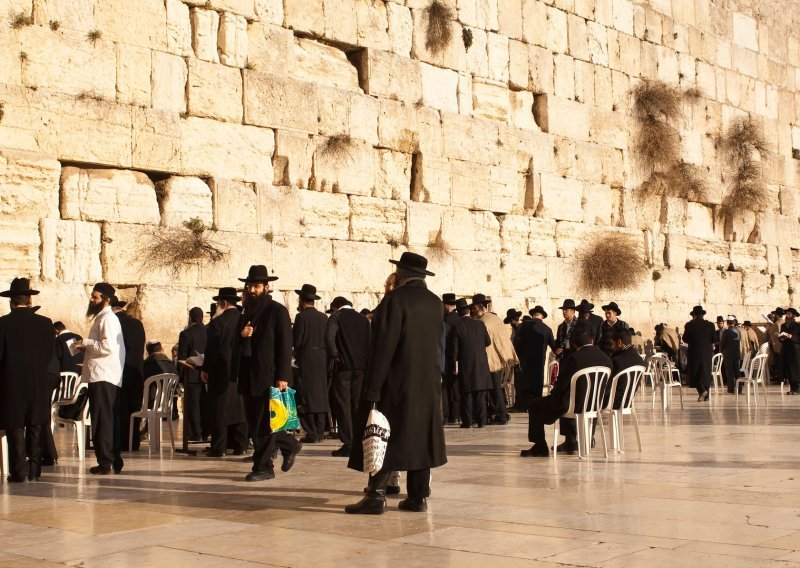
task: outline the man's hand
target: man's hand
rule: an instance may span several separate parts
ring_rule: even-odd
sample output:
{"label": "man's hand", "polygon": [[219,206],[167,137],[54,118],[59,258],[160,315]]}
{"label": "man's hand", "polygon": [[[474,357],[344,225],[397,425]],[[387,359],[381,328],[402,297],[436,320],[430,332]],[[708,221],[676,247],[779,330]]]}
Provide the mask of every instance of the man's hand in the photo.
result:
{"label": "man's hand", "polygon": [[563,348],[560,347],[555,350],[555,354],[558,356],[559,355],[563,352]]}
{"label": "man's hand", "polygon": [[206,383],[208,382],[208,376],[207,372],[201,370],[200,375],[201,382]]}
{"label": "man's hand", "polygon": [[284,391],[288,388],[289,385],[287,381],[283,381],[279,380],[277,382],[276,380],[276,385],[279,390]]}
{"label": "man's hand", "polygon": [[251,322],[248,322],[246,326],[242,329],[241,336],[241,337],[246,338],[248,338],[252,336],[254,330],[251,324]]}

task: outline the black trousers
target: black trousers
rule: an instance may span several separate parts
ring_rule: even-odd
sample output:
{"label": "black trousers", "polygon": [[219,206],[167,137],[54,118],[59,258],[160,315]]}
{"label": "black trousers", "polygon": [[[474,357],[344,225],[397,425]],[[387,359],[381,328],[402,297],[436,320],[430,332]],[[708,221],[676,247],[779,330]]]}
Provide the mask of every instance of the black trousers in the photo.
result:
{"label": "black trousers", "polygon": [[311,413],[305,412],[299,417],[301,426],[310,440],[320,441],[324,439],[324,435],[327,416],[327,413]]}
{"label": "black trousers", "polygon": [[[42,460],[51,463],[57,461],[58,457],[58,453],[56,448],[51,424],[52,422],[52,415],[50,413],[47,424],[42,425],[41,438],[41,456]],[[57,379],[50,393],[52,401],[52,393],[58,388],[59,382]]]}
{"label": "black trousers", "polygon": [[244,452],[247,448],[248,440],[248,435],[247,424],[241,423],[226,425],[223,416],[223,420],[215,425],[215,429],[212,431],[210,449],[212,453],[225,453],[227,449]]}
{"label": "black trousers", "polygon": [[274,465],[272,459],[273,450],[277,447],[284,456],[293,451],[298,444],[297,440],[286,431],[271,433],[269,421],[270,416],[269,403],[269,394],[255,397],[247,395],[243,397],[249,432],[254,444],[253,467],[252,472],[274,472]]}
{"label": "black trousers", "polygon": [[480,426],[485,426],[488,420],[487,405],[487,398],[489,391],[475,391],[473,392],[462,392],[460,395],[460,413],[462,426],[469,427],[476,422]]}
{"label": "black trousers", "polygon": [[[556,409],[554,400],[550,396],[533,398],[529,403],[528,416],[529,423],[528,428],[528,438],[530,442],[542,447],[546,447],[545,429],[545,425],[549,425],[560,419],[559,430],[569,442],[575,442],[577,438],[576,420],[572,419],[560,418],[561,412]],[[557,439],[554,443],[558,443]]]}
{"label": "black trousers", "polygon": [[[409,498],[416,499],[427,498],[430,494],[430,468],[418,470],[412,470],[407,472],[407,493]],[[384,468],[379,471],[375,474],[370,476],[368,486],[368,492],[372,497],[376,496],[380,490],[384,494],[393,470]]]}
{"label": "black trousers", "polygon": [[739,375],[740,361],[738,357],[728,361],[723,360],[722,372],[729,393],[734,393],[735,382]]}
{"label": "black trousers", "polygon": [[[516,398],[514,408],[520,412],[527,412],[531,400],[534,396],[535,390],[523,388],[516,388]],[[541,387],[538,391],[538,396],[541,397],[542,390]]]}
{"label": "black trousers", "polygon": [[9,429],[5,431],[8,446],[9,472],[11,477],[19,480],[28,476],[31,467],[41,468],[42,443],[41,436],[43,425],[36,425],[22,428]]}
{"label": "black trousers", "polygon": [[[129,380],[128,384],[124,382],[119,394],[119,414],[118,418],[120,431],[119,436],[120,447],[123,452],[129,450],[138,451],[140,446],[140,437],[141,419],[135,419],[133,427],[134,436],[131,449],[128,446],[129,442],[131,425],[130,420],[131,414],[141,410],[143,391],[143,382],[133,381]],[[94,424],[94,419],[92,416],[92,421]]]}
{"label": "black trousers", "polygon": [[506,421],[510,418],[506,406],[504,389],[502,384],[502,380],[504,375],[504,371],[491,372],[493,390],[491,392],[491,398],[493,417],[495,420]]}
{"label": "black trousers", "polygon": [[360,370],[343,370],[335,373],[332,385],[332,398],[334,417],[337,423],[340,439],[343,445],[351,446],[353,438],[353,420],[356,415],[359,398],[363,382],[364,372]]}
{"label": "black trousers", "polygon": [[445,423],[452,423],[459,421],[460,409],[460,393],[458,387],[456,378],[452,376],[442,374],[442,401],[443,419]]}
{"label": "black trousers", "polygon": [[188,419],[189,435],[189,440],[201,440],[203,436],[201,405],[201,398],[204,389],[202,383],[189,383],[184,396],[184,420]]}
{"label": "black trousers", "polygon": [[103,467],[113,467],[118,469],[122,467],[120,429],[121,406],[122,402],[121,388],[105,381],[90,382],[88,386],[92,433],[92,439],[98,464]]}

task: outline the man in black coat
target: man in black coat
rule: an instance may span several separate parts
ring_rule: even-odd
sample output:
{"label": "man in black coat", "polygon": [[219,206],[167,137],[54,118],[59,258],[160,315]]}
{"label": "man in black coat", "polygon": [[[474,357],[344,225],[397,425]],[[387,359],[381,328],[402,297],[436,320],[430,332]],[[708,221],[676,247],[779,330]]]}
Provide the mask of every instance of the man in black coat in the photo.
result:
{"label": "man in black coat", "polygon": [[524,320],[517,328],[513,344],[520,360],[520,367],[516,376],[516,401],[521,412],[527,411],[531,399],[542,396],[545,377],[545,366],[547,359],[547,349],[555,350],[555,340],[551,329],[542,321],[547,317],[547,313],[542,306],[536,305],[529,313],[532,319]]}
{"label": "man in black coat", "polygon": [[228,447],[230,438],[235,456],[244,454],[248,442],[245,410],[242,396],[236,389],[238,359],[237,355],[239,324],[240,315],[236,305],[240,300],[234,287],[222,287],[213,299],[217,302],[216,316],[210,322],[207,329],[207,341],[201,379],[207,386],[212,425],[209,457],[223,457]]}
{"label": "man in black coat", "polygon": [[732,394],[735,388],[735,382],[739,377],[740,373],[741,353],[741,334],[739,330],[736,326],[736,320],[734,316],[729,315],[726,320],[726,329],[722,332],[720,340],[720,352],[723,356],[722,372],[728,392]]}
{"label": "man in black coat", "polygon": [[288,311],[285,307],[272,299],[269,284],[278,278],[269,274],[265,265],[252,265],[246,278],[239,280],[245,283],[245,306],[239,322],[239,360],[238,389],[243,396],[249,432],[254,444],[253,466],[252,471],[245,479],[253,482],[275,478],[272,457],[273,450],[277,445],[283,456],[282,471],[289,472],[303,444],[285,431],[272,433],[270,425],[270,390],[273,386],[283,390],[288,388],[291,375],[292,335],[291,323]]}
{"label": "man in black coat", "polygon": [[0,297],[10,298],[10,313],[0,318],[0,429],[5,430],[8,446],[9,471],[8,482],[23,482],[26,477],[37,481],[41,475],[42,429],[48,422],[50,415],[50,386],[48,378],[48,367],[53,359],[55,339],[51,319],[35,314],[31,307],[31,296],[40,293],[31,289],[29,280],[25,278],[14,278],[9,289],[0,293]]}
{"label": "man in black coat", "polygon": [[[549,451],[546,443],[544,426],[562,417],[569,408],[571,379],[576,372],[591,367],[600,366],[612,368],[612,361],[593,344],[589,329],[580,328],[572,334],[571,340],[573,352],[561,360],[557,379],[549,396],[532,399],[529,408],[529,426],[528,439],[534,444],[530,449],[521,451],[522,457],[549,457]],[[565,442],[557,448],[572,454],[577,450],[577,427],[574,419],[561,419],[560,430],[565,437]],[[580,384],[576,386],[576,401],[581,400],[586,387]],[[554,444],[559,443],[555,439]]]}
{"label": "man in black coat", "polygon": [[470,317],[470,307],[465,299],[459,299],[456,304],[457,314],[461,318],[448,335],[447,358],[449,363],[448,368],[455,374],[460,393],[461,409],[460,407],[461,428],[470,428],[475,422],[479,428],[485,427],[488,421],[487,404],[488,396],[493,387],[486,348],[492,344],[485,324],[481,321]]}
{"label": "man in black coat", "polygon": [[[199,369],[192,369],[184,366],[181,372],[187,375],[186,390],[184,397],[184,420],[188,420],[189,428],[189,440],[194,441],[201,441],[203,437],[203,419],[201,402],[203,390]],[[178,360],[183,361],[193,356],[205,354],[207,338],[206,328],[203,324],[203,310],[198,307],[193,307],[189,312],[189,319],[187,327],[180,332],[178,344]]]}
{"label": "man in black coat", "polygon": [[[612,387],[612,379],[621,372],[635,366],[645,366],[644,360],[638,353],[632,342],[632,337],[630,331],[621,327],[612,331],[610,339],[612,350],[611,360],[612,362],[612,370],[607,385],[604,401],[607,401]],[[618,379],[616,391],[614,393],[614,398],[613,409],[619,409],[622,407],[623,399],[627,385],[627,377]],[[634,396],[635,392],[628,392],[628,400]]]}
{"label": "man in black coat", "polygon": [[558,326],[556,333],[555,354],[560,360],[572,353],[571,340],[571,336],[574,331],[578,323],[578,318],[576,315],[576,306],[573,299],[566,299],[563,304],[559,308],[562,312],[564,319]]}
{"label": "man in black coat", "polygon": [[323,441],[327,416],[329,409],[327,361],[325,338],[328,317],[315,308],[315,301],[321,299],[316,293],[316,287],[305,283],[300,290],[294,290],[299,297],[299,305],[293,328],[294,357],[298,372],[298,391],[302,401],[298,408],[301,424],[307,435],[300,441],[304,443],[318,443]]}
{"label": "man in black coat", "polygon": [[328,319],[326,334],[326,344],[329,358],[333,364],[333,380],[331,385],[334,416],[337,422],[339,435],[342,446],[331,453],[336,457],[348,457],[353,441],[353,422],[356,416],[366,367],[370,336],[370,324],[366,317],[353,309],[351,302],[342,296],[334,298],[331,304],[332,315]]}
{"label": "man in black coat", "polygon": [[682,338],[687,345],[687,372],[690,384],[695,384],[699,395],[698,401],[708,400],[711,381],[711,362],[714,352],[714,344],[720,339],[713,323],[704,319],[706,312],[700,305],[694,307],[690,314],[692,318],[685,326]]}
{"label": "man in black coat", "polygon": [[[120,435],[121,451],[128,451],[130,417],[132,413],[141,410],[144,383],[143,366],[146,338],[142,322],[122,310],[128,304],[114,296],[111,302],[112,311],[116,314],[121,326],[126,353],[123,372],[121,396]],[[139,436],[134,435],[132,451],[139,451]]]}
{"label": "man in black coat", "polygon": [[800,324],[798,324],[797,318],[800,314],[795,308],[791,307],[785,310],[785,321],[781,327],[781,334],[778,336],[781,343],[781,353],[783,373],[788,380],[790,387],[790,391],[786,394],[795,395],[800,394]]}
{"label": "man in black coat", "polygon": [[629,328],[628,324],[619,318],[621,311],[617,303],[612,301],[609,304],[602,306],[605,315],[605,319],[600,326],[600,338],[597,346],[609,357],[613,353],[612,342],[612,336],[613,332],[620,329],[625,330]]}
{"label": "man in black coat", "polygon": [[59,372],[72,372],[81,375],[81,368],[77,365],[83,362],[83,351],[77,351],[73,356],[68,346],[68,342],[79,342],[83,339],[80,335],[68,330],[63,322],[58,321],[53,324],[56,337],[55,350],[56,356],[59,362]]}
{"label": "man in black coat", "polygon": [[[427,270],[427,258],[406,251],[398,261],[390,260],[396,266],[397,287],[385,296],[375,315],[361,407],[358,413],[364,417],[359,423],[366,424],[366,416],[373,404],[387,417],[391,430],[382,469],[370,477],[367,494],[360,502],[346,507],[347,513],[380,514],[386,510],[385,491],[392,471],[407,471],[407,486],[408,498],[400,502],[399,509],[410,511],[426,511],[426,499],[430,492],[430,469],[444,465],[447,460],[441,409],[441,339],[444,332],[442,317],[442,301],[426,287],[425,277],[434,274]],[[363,453],[361,444],[354,444],[347,467],[361,471],[363,467]]]}
{"label": "man in black coat", "polygon": [[594,345],[599,345],[601,329],[604,319],[598,315],[592,313],[595,305],[583,298],[577,308],[579,319],[587,322],[589,326],[590,332]]}
{"label": "man in black coat", "polygon": [[[451,366],[451,361],[444,357],[443,371],[442,376],[442,402],[443,420],[451,424],[458,423],[460,410],[459,387],[456,377]],[[449,341],[449,336],[454,327],[461,319],[456,310],[456,297],[454,293],[445,293],[442,297],[444,309],[444,316],[445,331],[443,356],[445,356],[446,348]]]}

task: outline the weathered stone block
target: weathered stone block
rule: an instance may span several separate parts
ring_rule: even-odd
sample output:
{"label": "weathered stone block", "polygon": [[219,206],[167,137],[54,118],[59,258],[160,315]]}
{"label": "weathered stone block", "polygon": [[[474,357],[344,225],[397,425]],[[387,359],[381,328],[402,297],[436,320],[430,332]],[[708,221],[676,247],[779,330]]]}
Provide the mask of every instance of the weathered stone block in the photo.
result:
{"label": "weathered stone block", "polygon": [[244,16],[238,15],[228,12],[224,12],[220,19],[217,45],[219,54],[220,62],[229,66],[242,68],[246,65],[248,53],[248,42],[247,21]]}
{"label": "weathered stone block", "polygon": [[685,302],[699,304],[703,303],[705,296],[705,283],[703,277],[703,271],[699,270],[689,270],[681,268],[672,268],[672,269],[660,271],[662,277],[655,281],[655,301],[680,302]]}
{"label": "weathered stone block", "polygon": [[152,75],[151,80],[152,102],[153,109],[178,113],[186,112],[186,102],[185,98],[187,77],[187,69],[185,60],[176,55],[154,51],[152,55]]}
{"label": "weathered stone block", "polygon": [[161,215],[161,226],[182,227],[185,222],[196,218],[203,222],[207,227],[211,227],[213,223],[213,215],[212,192],[208,185],[202,180],[196,177],[173,176],[164,181],[157,183],[155,187],[158,198]]}
{"label": "weathered stone block", "polygon": [[398,243],[402,241],[405,231],[406,209],[405,204],[392,200],[388,200],[369,197],[351,196],[350,201],[351,216],[350,225],[350,239],[355,240],[381,243],[394,242]]}
{"label": "weathered stone block", "polygon": [[191,115],[222,120],[232,122],[241,122],[243,114],[242,99],[242,78],[239,69],[198,60],[190,60],[188,71],[187,96],[187,110]]}
{"label": "weathered stone block", "polygon": [[535,256],[554,257],[557,255],[556,237],[555,237],[557,224],[555,220],[530,217],[530,235],[528,245],[528,254]]}
{"label": "weathered stone block", "polygon": [[255,69],[283,76],[295,72],[294,57],[295,40],[292,32],[277,25],[270,25],[266,23],[255,22],[248,25],[248,64]]}
{"label": "weathered stone block", "polygon": [[509,81],[509,63],[510,59],[509,48],[509,38],[503,35],[492,33],[487,33],[487,49],[489,69],[489,79],[495,81],[506,83]]}
{"label": "weathered stone block", "polygon": [[415,129],[416,123],[416,111],[413,105],[381,98],[380,103],[378,121],[378,136],[379,146],[406,153],[416,153],[419,149],[419,135]]}
{"label": "weathered stone block", "polygon": [[727,270],[730,264],[730,249],[729,244],[725,242],[706,240],[694,237],[686,236],[687,255],[686,268],[696,268],[720,270]]}
{"label": "weathered stone block", "polygon": [[[38,23],[47,23],[51,21],[58,21],[61,27],[70,30],[77,30],[85,33],[92,29],[96,29],[94,14],[94,0],[75,0],[66,4],[60,0],[38,0],[32,4],[34,21]],[[12,2],[10,7],[15,11],[30,7],[31,1]],[[2,14],[1,19],[11,14]],[[21,7],[15,7],[14,3],[19,3]]]}
{"label": "weathered stone block", "polygon": [[219,63],[218,45],[219,25],[219,14],[215,11],[196,8],[192,8],[190,17],[192,32],[192,47],[197,58],[206,61]]}
{"label": "weathered stone block", "polygon": [[414,202],[407,202],[407,245],[412,246],[416,246],[427,247],[430,243],[435,241],[442,231],[442,225],[443,207],[439,205]]}
{"label": "weathered stone block", "polygon": [[318,89],[316,85],[291,79],[248,70],[244,70],[244,123],[253,125],[293,129],[311,133],[317,133],[318,109]]}
{"label": "weathered stone block", "polygon": [[166,0],[166,36],[167,50],[171,53],[182,56],[188,56],[192,54],[192,31],[189,6],[179,0]]}
{"label": "weathered stone block", "polygon": [[[165,50],[167,46],[166,10],[164,2],[153,2],[149,0],[107,0],[99,4],[95,3],[93,13],[96,29],[101,30],[105,39],[119,43],[130,44],[157,50]],[[128,17],[120,18],[120,14],[128,14]]]}
{"label": "weathered stone block", "polygon": [[312,175],[313,156],[316,148],[314,138],[306,134],[283,130],[277,130],[275,136],[275,154],[273,160],[275,172],[275,185],[290,186],[302,188],[307,188]]}
{"label": "weathered stone block", "polygon": [[379,150],[373,153],[375,160],[375,178],[372,193],[373,197],[406,201],[410,199],[410,189],[412,165],[412,156],[408,154],[386,150]]}
{"label": "weathered stone block", "polygon": [[732,242],[730,245],[730,263],[734,270],[744,272],[757,272],[766,271],[767,267],[766,248],[764,245],[757,245],[744,243]]}
{"label": "weathered stone block", "polygon": [[309,237],[346,240],[349,234],[350,224],[350,206],[347,194],[343,195],[303,190],[299,190],[300,209],[302,213],[300,223],[303,236]]}
{"label": "weathered stone block", "polygon": [[540,298],[547,295],[547,263],[538,258],[532,256],[516,254],[503,254],[500,261],[501,272],[502,290],[504,294],[516,297],[522,296]]}
{"label": "weathered stone block", "polygon": [[374,96],[404,101],[414,104],[422,99],[423,93],[420,65],[417,61],[388,52],[384,52],[373,49],[365,49],[360,60],[361,74],[365,93]]}
{"label": "weathered stone block", "polygon": [[320,135],[325,136],[340,136],[349,132],[351,121],[351,92],[323,86],[318,87],[318,99],[319,103],[318,112],[318,130]]}
{"label": "weathered stone block", "polygon": [[476,247],[476,240],[475,235],[472,230],[472,225],[473,221],[469,210],[462,208],[452,207],[444,210],[443,215],[441,233],[443,241],[448,245],[449,249],[461,251],[473,251]]}
{"label": "weathered stone block", "polygon": [[457,92],[458,86],[458,74],[454,71],[440,68],[424,63],[420,64],[422,92],[422,99],[424,106],[435,108],[447,112],[458,113],[458,108]]}
{"label": "weathered stone block", "polygon": [[57,219],[42,219],[40,226],[42,247],[42,267],[41,274],[43,278],[57,280],[61,282],[94,282],[102,280],[103,276],[100,259],[101,251],[101,232],[99,224],[76,221],[65,221]]}
{"label": "weathered stone block", "polygon": [[323,36],[325,29],[325,17],[323,7],[323,3],[316,0],[284,0],[284,24],[291,29],[303,32],[307,32],[317,36]]}
{"label": "weathered stone block", "polygon": [[532,93],[525,91],[509,91],[510,98],[509,103],[509,110],[511,123],[516,127],[521,128],[538,131],[539,128],[534,119],[533,111],[534,97]]}
{"label": "weathered stone block", "polygon": [[490,169],[487,165],[466,161],[450,160],[452,175],[452,201],[454,205],[476,210],[488,210],[491,206],[491,196]]}
{"label": "weathered stone block", "polygon": [[137,108],[133,110],[131,136],[131,165],[136,168],[151,170],[176,172],[180,170],[180,120],[178,116],[172,113]]}
{"label": "weathered stone block", "polygon": [[685,230],[686,234],[691,236],[710,240],[715,238],[715,231],[714,214],[712,209],[704,206],[701,204],[691,202],[687,204],[686,221],[686,226]]}
{"label": "weathered stone block", "polygon": [[259,232],[264,235],[265,240],[272,241],[277,236],[299,236],[303,228],[300,223],[303,213],[300,207],[299,191],[304,191],[293,187],[279,186],[274,186],[270,184],[256,183],[258,202],[258,222]]}
{"label": "weathered stone block", "polygon": [[424,9],[412,9],[413,27],[413,35],[411,55],[415,59],[441,67],[461,71],[466,68],[466,52],[463,42],[460,41],[462,30],[461,26],[455,21],[450,22],[452,40],[437,53],[430,52],[426,45],[427,16]]}
{"label": "weathered stone block", "polygon": [[444,155],[451,158],[484,164],[493,163],[497,148],[497,141],[499,136],[497,123],[481,119],[446,113],[442,114],[442,123],[444,135]]}
{"label": "weathered stone block", "polygon": [[52,157],[21,151],[0,149],[0,216],[18,221],[35,220],[45,217],[59,217],[59,182],[61,171],[60,163]]}
{"label": "weathered stone block", "polygon": [[413,40],[413,21],[410,9],[395,3],[389,2],[386,6],[388,22],[388,35],[392,52],[405,57],[409,57],[411,52]]}
{"label": "weathered stone block", "polygon": [[621,205],[621,196],[619,191],[615,190],[604,184],[591,183],[585,185],[584,191],[583,210],[584,218],[585,222],[597,225],[607,225],[616,226],[620,220],[619,212]]}
{"label": "weathered stone block", "polygon": [[411,193],[411,199],[420,202],[448,205],[452,202],[453,184],[451,177],[450,164],[447,159],[427,153],[425,154],[417,154],[412,164],[413,171]]}
{"label": "weathered stone block", "polygon": [[38,224],[34,221],[24,222],[8,220],[0,220],[0,278],[9,282],[15,277],[37,277],[40,273],[40,248],[41,244]]}
{"label": "weathered stone block", "polygon": [[506,0],[497,3],[497,12],[499,28],[500,33],[508,37],[516,39],[522,39],[522,25],[523,21],[522,14],[522,0]]}
{"label": "weathered stone block", "polygon": [[507,121],[509,110],[509,90],[506,83],[474,77],[473,80],[472,90],[473,100],[473,112],[476,116],[492,120],[503,121]]}
{"label": "weathered stone block", "polygon": [[738,272],[733,272],[713,270],[704,270],[703,272],[705,287],[705,302],[710,303],[724,303],[734,305],[742,304],[742,274]]}
{"label": "weathered stone block", "polygon": [[[339,293],[357,291],[362,291],[383,294],[385,278],[395,269],[388,261],[392,256],[392,248],[389,244],[345,241],[333,241],[333,250],[334,268],[331,272],[334,277],[333,285],[330,289],[335,290]],[[373,259],[372,263],[357,262],[356,259],[364,259],[366,258]],[[326,266],[330,264],[329,258]]]}
{"label": "weathered stone block", "polygon": [[117,100],[122,103],[130,104],[145,107],[149,107],[151,103],[151,51],[146,48],[121,44],[117,48]]}
{"label": "weathered stone block", "polygon": [[494,297],[502,294],[502,281],[500,265],[500,255],[492,252],[474,251],[466,251],[453,255],[455,293],[468,297],[476,293],[482,293]]}
{"label": "weathered stone block", "polygon": [[61,218],[66,219],[89,221],[104,221],[143,224],[160,224],[160,216],[156,194],[153,184],[145,174],[133,171],[104,169],[96,170],[83,170],[73,167],[67,167],[62,169],[60,198]]}
{"label": "weathered stone block", "polygon": [[472,34],[472,44],[466,52],[466,57],[465,72],[471,75],[485,77],[489,77],[488,46],[488,40],[486,31],[478,28],[467,28]]}
{"label": "weathered stone block", "polygon": [[358,140],[334,138],[330,139],[320,139],[315,150],[314,157],[312,178],[310,187],[319,191],[332,191],[336,193],[342,193],[358,195],[370,195],[374,177],[374,152],[371,146]]}
{"label": "weathered stone block", "polygon": [[290,69],[291,74],[296,78],[305,82],[328,86],[351,91],[360,91],[358,73],[355,67],[348,60],[344,51],[310,39],[294,38],[294,64]]}
{"label": "weathered stone block", "polygon": [[486,211],[474,211],[470,213],[472,224],[472,231],[475,241],[475,248],[478,250],[499,252],[501,248],[500,237],[500,226],[499,222],[493,213]]}
{"label": "weathered stone block", "polygon": [[500,230],[501,252],[508,252],[519,255],[527,255],[530,236],[530,217],[521,215],[503,215],[498,218],[500,225]]}
{"label": "weathered stone block", "polygon": [[213,204],[213,227],[219,231],[234,231],[246,233],[259,233],[258,216],[259,206],[258,192],[255,184],[220,178],[210,178],[209,183],[212,192]]}
{"label": "weathered stone block", "polygon": [[382,50],[389,51],[391,45],[387,30],[389,26],[387,12],[386,3],[381,0],[361,0],[356,4],[357,10],[357,22],[358,44],[364,46]]}
{"label": "weathered stone block", "polygon": [[542,173],[538,174],[539,178],[540,198],[535,208],[537,217],[550,218],[561,221],[583,221],[583,215],[582,207],[583,191],[582,184],[578,181]]}
{"label": "weathered stone block", "polygon": [[534,107],[534,116],[539,127],[545,132],[564,136],[568,138],[585,141],[589,140],[589,117],[587,105],[545,94],[535,96]]}
{"label": "weathered stone block", "polygon": [[736,44],[757,52],[759,48],[757,24],[756,20],[744,14],[737,12],[733,12],[733,40]]}
{"label": "weathered stone block", "polygon": [[380,107],[378,100],[370,96],[354,95],[351,97],[350,120],[350,132],[351,136],[365,141],[373,145],[378,145],[378,118]]}

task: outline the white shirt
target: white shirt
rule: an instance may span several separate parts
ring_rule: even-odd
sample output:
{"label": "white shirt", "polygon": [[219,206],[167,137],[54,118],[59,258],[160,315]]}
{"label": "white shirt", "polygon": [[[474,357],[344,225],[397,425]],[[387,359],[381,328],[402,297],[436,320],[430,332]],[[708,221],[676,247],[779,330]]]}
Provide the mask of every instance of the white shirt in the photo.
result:
{"label": "white shirt", "polygon": [[82,373],[82,382],[94,382],[105,381],[121,387],[122,383],[122,375],[126,353],[119,319],[113,312],[110,306],[106,306],[96,317],[87,338],[83,340],[85,351]]}

